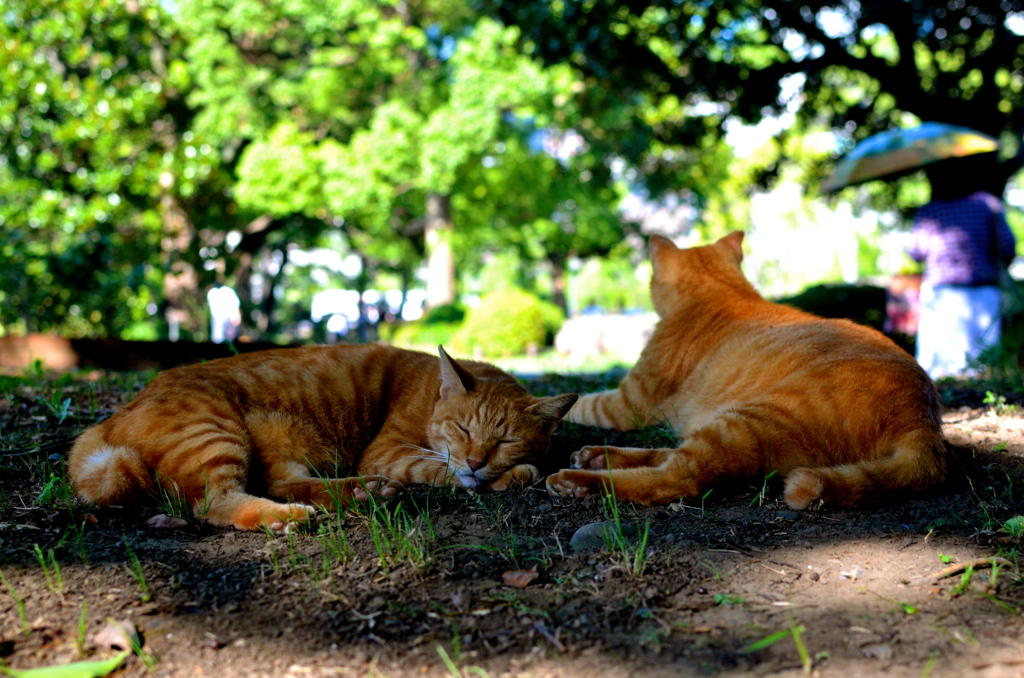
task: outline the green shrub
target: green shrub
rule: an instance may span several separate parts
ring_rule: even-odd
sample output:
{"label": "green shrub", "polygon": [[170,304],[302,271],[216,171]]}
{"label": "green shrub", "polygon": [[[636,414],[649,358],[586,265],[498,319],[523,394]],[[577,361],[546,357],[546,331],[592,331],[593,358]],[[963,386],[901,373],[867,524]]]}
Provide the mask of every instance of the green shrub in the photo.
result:
{"label": "green shrub", "polygon": [[385,339],[395,346],[428,352],[435,353],[439,344],[449,348],[453,345],[455,335],[463,324],[459,322],[430,322],[425,319],[409,322],[395,328]]}
{"label": "green shrub", "polygon": [[1003,283],[1002,323],[1000,343],[983,351],[972,367],[981,369],[984,381],[995,390],[1007,392],[1011,396],[1024,391],[1024,281],[1006,279]]}
{"label": "green shrub", "polygon": [[504,289],[484,296],[478,307],[471,309],[467,315],[465,323],[455,338],[458,351],[473,353],[479,352],[487,356],[501,357],[525,353],[530,345],[540,346],[550,343],[555,333],[564,321],[564,313],[557,307],[519,289]]}
{"label": "green shrub", "polygon": [[461,323],[465,318],[466,313],[465,308],[460,304],[456,303],[452,303],[435,307],[428,310],[425,317],[421,320],[425,324],[436,324],[440,323],[455,324]]}
{"label": "green shrub", "polygon": [[877,286],[848,284],[822,284],[809,287],[796,296],[774,300],[780,303],[789,305],[825,318],[845,318],[881,331],[884,325],[886,310],[886,289]]}

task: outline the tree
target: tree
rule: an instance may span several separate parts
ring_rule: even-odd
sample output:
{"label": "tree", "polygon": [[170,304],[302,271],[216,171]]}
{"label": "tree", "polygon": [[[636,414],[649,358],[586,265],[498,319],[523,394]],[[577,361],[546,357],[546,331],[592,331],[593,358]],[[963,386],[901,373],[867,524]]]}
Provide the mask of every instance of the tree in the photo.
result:
{"label": "tree", "polygon": [[205,197],[195,184],[216,172],[206,150],[188,146],[181,136],[189,114],[180,101],[182,88],[187,86],[179,60],[183,46],[158,2],[100,3],[89,0],[6,3],[0,29],[0,91],[0,221],[4,234],[0,257],[0,324],[28,330],[62,329],[73,334],[117,334],[149,315],[169,287],[194,285],[193,262],[171,247],[182,237],[180,213]]}
{"label": "tree", "polygon": [[[766,118],[780,118],[793,124],[780,126],[779,142],[820,125],[852,143],[875,132],[919,119],[943,121],[975,128],[1001,138],[1005,150],[1000,168],[993,178],[993,190],[1001,192],[1008,177],[1024,164],[1021,138],[1024,133],[1024,21],[1021,1],[905,0],[822,1],[794,0],[697,1],[653,0],[625,4],[608,0],[539,1],[515,3],[484,2],[482,6],[523,31],[523,43],[549,63],[572,63],[599,96],[582,104],[588,112],[599,111],[610,95],[636,103],[628,123],[608,140],[615,151],[641,168],[648,148],[631,142],[639,135],[673,146],[696,148],[704,138],[722,138],[727,118],[753,123]],[[782,154],[761,173],[760,182],[770,182],[787,160]],[[686,116],[648,118],[644,111],[685,108]],[[810,169],[820,179],[828,165]]]}
{"label": "tree", "polygon": [[481,250],[514,251],[523,261],[549,266],[553,284],[552,301],[568,314],[568,307],[565,295],[567,264],[570,258],[582,259],[606,255],[625,238],[630,229],[616,209],[621,199],[621,188],[614,185],[608,172],[595,176],[589,159],[581,153],[563,154],[561,158],[530,147],[529,139],[541,135],[550,141],[557,131],[550,129],[541,132],[517,125],[502,135],[503,140],[474,162],[467,164],[456,185],[454,213],[461,223],[478,224],[458,240],[459,249],[467,253]]}
{"label": "tree", "polygon": [[343,228],[371,265],[390,267],[408,274],[418,252],[432,261],[427,293],[434,305],[453,299],[451,191],[458,169],[492,143],[503,115],[528,109],[547,86],[537,66],[514,50],[517,33],[488,20],[474,22],[458,4],[353,2],[325,9],[317,3],[190,0],[181,3],[181,18],[192,43],[189,54],[196,85],[188,101],[199,109],[197,133],[221,145],[239,149],[237,200],[255,218],[267,214],[275,225],[294,213],[320,222],[322,229]]}

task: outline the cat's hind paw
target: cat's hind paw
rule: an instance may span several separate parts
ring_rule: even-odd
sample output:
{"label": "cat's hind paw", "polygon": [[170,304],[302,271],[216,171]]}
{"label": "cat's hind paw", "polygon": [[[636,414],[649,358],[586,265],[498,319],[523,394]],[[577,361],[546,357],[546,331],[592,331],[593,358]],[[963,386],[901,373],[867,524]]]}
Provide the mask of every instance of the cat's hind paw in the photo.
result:
{"label": "cat's hind paw", "polygon": [[796,509],[806,509],[814,502],[822,498],[825,491],[825,475],[819,470],[808,468],[798,468],[786,478],[784,493],[784,499],[789,507]]}
{"label": "cat's hind paw", "polygon": [[587,446],[572,454],[570,460],[571,468],[602,471],[618,469],[626,469],[646,467],[656,467],[664,465],[675,451],[670,449],[660,448],[655,449],[641,448],[624,448],[603,446]]}
{"label": "cat's hind paw", "polygon": [[571,469],[590,469],[603,470],[608,468],[608,459],[606,456],[606,447],[602,446],[586,446],[575,452],[571,455],[570,462]]}
{"label": "cat's hind paw", "polygon": [[579,499],[590,495],[592,492],[589,484],[577,482],[581,479],[581,474],[570,471],[564,470],[546,477],[546,488],[549,494],[556,497],[575,498]]}

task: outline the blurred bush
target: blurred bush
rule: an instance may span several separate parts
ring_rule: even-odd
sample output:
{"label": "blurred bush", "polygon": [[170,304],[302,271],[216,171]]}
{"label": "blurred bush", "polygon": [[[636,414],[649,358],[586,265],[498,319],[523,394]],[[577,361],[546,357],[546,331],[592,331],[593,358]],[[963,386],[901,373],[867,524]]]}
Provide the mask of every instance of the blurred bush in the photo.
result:
{"label": "blurred bush", "polygon": [[460,324],[465,318],[466,314],[466,310],[464,306],[458,303],[452,303],[439,306],[428,310],[426,316],[419,321],[426,325],[437,324]]}
{"label": "blurred bush", "polygon": [[984,351],[972,367],[980,369],[981,379],[997,391],[1011,394],[1024,393],[1024,282],[1006,277],[1002,282],[1002,321],[1000,343]]}
{"label": "blurred bush", "polygon": [[454,337],[463,324],[459,322],[444,322],[428,323],[422,319],[415,321],[409,322],[395,328],[389,334],[381,333],[381,338],[398,347],[435,353],[438,345],[442,345],[450,349],[454,342]]}
{"label": "blurred bush", "polygon": [[460,331],[456,334],[454,348],[460,352],[496,357],[502,357],[526,353],[531,345],[538,347],[550,344],[565,319],[561,309],[520,289],[508,288],[488,294],[482,298],[479,306],[470,310]]}
{"label": "blurred bush", "polygon": [[825,318],[845,318],[873,328],[882,331],[886,314],[886,292],[885,288],[869,285],[831,284],[813,286],[794,296],[775,300],[776,302],[792,306]]}
{"label": "blurred bush", "polygon": [[465,308],[460,304],[454,303],[431,308],[423,318],[402,324],[389,331],[381,331],[381,338],[399,347],[435,353],[438,345],[443,345],[451,349],[454,342],[454,336],[461,327],[466,314]]}
{"label": "blurred bush", "polygon": [[588,260],[576,275],[571,288],[574,292],[574,307],[576,312],[593,307],[600,308],[607,312],[621,312],[633,309],[653,310],[649,293],[650,263],[645,261],[635,266],[627,256],[614,259],[601,259],[595,258]]}

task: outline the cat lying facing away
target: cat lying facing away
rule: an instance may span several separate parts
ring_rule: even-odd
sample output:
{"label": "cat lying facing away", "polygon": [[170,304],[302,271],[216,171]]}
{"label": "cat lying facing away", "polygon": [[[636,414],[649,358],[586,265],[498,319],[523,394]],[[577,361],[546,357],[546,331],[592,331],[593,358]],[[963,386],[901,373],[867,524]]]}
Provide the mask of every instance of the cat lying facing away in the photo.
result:
{"label": "cat lying facing away", "polygon": [[[184,498],[199,518],[217,526],[278,531],[315,513],[314,505],[329,508],[371,495],[390,496],[404,483],[454,484],[496,490],[538,480],[536,464],[547,451],[551,433],[578,396],[574,393],[540,399],[529,395],[510,374],[481,362],[457,363],[439,346],[439,357],[376,344],[321,346],[255,352],[164,371],[120,412],[81,433],[68,456],[69,475],[80,497],[98,504],[119,504],[163,492]],[[282,503],[248,493],[250,489],[290,503]]]}
{"label": "cat lying facing away", "polygon": [[572,455],[571,467],[546,478],[551,495],[577,497],[614,490],[616,497],[646,504],[701,497],[712,484],[722,480],[753,478],[775,471],[785,478],[784,500],[793,508],[805,508],[819,500],[834,506],[856,507],[893,495],[924,490],[944,482],[947,452],[941,431],[936,389],[914,359],[877,331],[843,320],[824,319],[762,299],[741,273],[743,233],[733,232],[712,245],[681,250],[657,235],[649,241],[653,270],[650,294],[660,319],[640,358],[616,390],[581,396],[565,420],[624,431],[662,422],[669,424],[683,443],[677,449],[645,449],[587,446]]}

